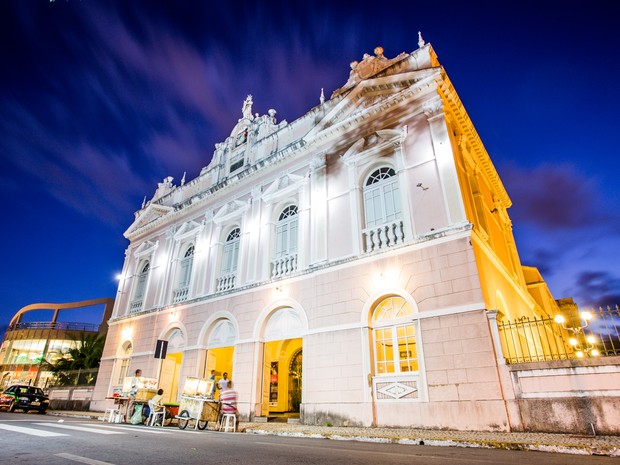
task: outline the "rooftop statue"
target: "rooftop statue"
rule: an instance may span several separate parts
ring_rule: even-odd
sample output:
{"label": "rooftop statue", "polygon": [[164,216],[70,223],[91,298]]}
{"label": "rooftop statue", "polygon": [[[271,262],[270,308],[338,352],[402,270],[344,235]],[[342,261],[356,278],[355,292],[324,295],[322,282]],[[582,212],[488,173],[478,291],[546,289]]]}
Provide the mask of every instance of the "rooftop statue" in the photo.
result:
{"label": "rooftop statue", "polygon": [[252,95],[248,95],[245,100],[242,108],[243,118],[245,118],[251,120],[253,119],[252,112],[252,106],[253,102],[252,99]]}

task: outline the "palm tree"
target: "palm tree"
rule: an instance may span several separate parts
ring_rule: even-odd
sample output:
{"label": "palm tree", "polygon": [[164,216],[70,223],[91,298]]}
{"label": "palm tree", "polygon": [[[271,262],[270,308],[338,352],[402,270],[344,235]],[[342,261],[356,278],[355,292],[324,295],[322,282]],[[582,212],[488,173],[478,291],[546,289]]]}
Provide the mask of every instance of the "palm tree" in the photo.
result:
{"label": "palm tree", "polygon": [[69,373],[83,370],[90,370],[98,368],[103,351],[105,340],[105,336],[95,333],[86,333],[82,332],[78,338],[73,338],[74,345],[55,363],[44,361],[45,368],[53,372],[59,385],[78,384],[80,380],[88,384],[93,381],[96,376],[90,371],[88,371],[85,379],[77,380],[73,381],[74,377]]}

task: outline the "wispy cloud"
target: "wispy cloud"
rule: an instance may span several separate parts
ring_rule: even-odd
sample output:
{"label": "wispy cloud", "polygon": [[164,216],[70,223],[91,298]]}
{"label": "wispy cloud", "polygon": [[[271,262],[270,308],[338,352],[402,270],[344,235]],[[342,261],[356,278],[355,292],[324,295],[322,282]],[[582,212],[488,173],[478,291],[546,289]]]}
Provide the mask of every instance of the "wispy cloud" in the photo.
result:
{"label": "wispy cloud", "polygon": [[600,181],[593,177],[589,177],[579,172],[575,166],[567,164],[543,164],[530,169],[514,165],[503,165],[501,171],[502,177],[510,195],[515,201],[511,213],[516,221],[529,223],[546,230],[569,230],[590,228],[594,225],[608,224],[611,226],[620,224],[620,212],[616,209],[609,209],[603,197]]}

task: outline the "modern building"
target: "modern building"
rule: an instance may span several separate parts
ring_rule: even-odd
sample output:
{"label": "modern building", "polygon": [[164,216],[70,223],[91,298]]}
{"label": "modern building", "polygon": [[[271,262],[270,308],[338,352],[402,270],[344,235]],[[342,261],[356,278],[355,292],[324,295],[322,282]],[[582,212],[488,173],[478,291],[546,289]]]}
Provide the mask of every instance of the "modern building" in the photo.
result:
{"label": "modern building", "polygon": [[[497,361],[493,332],[498,320],[551,315],[558,307],[543,281],[527,280],[515,243],[508,211],[512,202],[453,86],[432,47],[420,38],[419,49],[388,59],[380,46],[351,65],[350,79],[327,100],[321,94],[319,104],[291,123],[277,121],[275,109],[262,116],[253,114],[251,95],[244,101],[241,117],[225,142],[216,144],[212,159],[196,179],[175,186],[169,176],[160,183],[152,199],[142,206],[125,235],[129,242],[91,409],[104,409],[107,397],[138,367],[146,377],[156,377],[170,399],[178,399],[186,377],[228,372],[238,390],[240,417],[250,419],[299,412],[302,423],[505,430],[518,424],[518,406]],[[158,341],[168,341],[164,360],[153,356]],[[538,276],[536,269],[526,267],[528,277]]]}
{"label": "modern building", "polygon": [[[13,317],[6,331],[0,350],[0,389],[16,383],[47,387],[54,375],[42,365],[43,361],[54,363],[72,348],[83,334],[98,334],[105,335],[107,331],[107,321],[111,316],[115,299],[106,298],[83,301],[57,304],[49,303],[32,304],[22,308]],[[93,312],[101,318],[101,323],[74,322],[59,321],[60,311],[65,310],[74,310],[83,308],[85,312]],[[41,315],[42,311],[52,311],[52,318],[44,321],[24,321],[24,317],[31,312]]]}

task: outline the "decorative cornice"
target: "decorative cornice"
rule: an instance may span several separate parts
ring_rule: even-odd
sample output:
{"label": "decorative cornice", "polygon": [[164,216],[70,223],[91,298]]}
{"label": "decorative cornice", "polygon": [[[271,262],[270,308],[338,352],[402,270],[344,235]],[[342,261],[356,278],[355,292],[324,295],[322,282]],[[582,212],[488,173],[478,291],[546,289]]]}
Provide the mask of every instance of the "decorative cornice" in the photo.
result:
{"label": "decorative cornice", "polygon": [[499,198],[504,208],[509,208],[512,204],[507,192],[475,128],[453,86],[447,75],[442,71],[437,83],[439,91],[453,116],[455,121],[461,131],[467,135],[468,141],[471,145],[473,154],[481,167],[494,190],[494,194]]}

